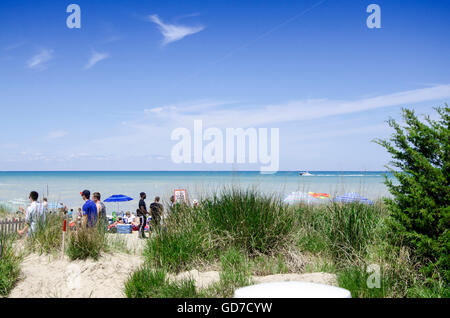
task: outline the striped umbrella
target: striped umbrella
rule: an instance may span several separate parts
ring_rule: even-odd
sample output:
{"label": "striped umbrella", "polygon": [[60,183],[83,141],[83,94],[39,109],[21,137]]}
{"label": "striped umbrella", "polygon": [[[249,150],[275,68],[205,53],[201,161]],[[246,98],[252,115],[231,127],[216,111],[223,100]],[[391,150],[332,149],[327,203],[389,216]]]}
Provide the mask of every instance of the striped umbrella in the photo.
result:
{"label": "striped umbrella", "polygon": [[343,195],[335,197],[333,200],[334,202],[338,202],[347,203],[357,202],[365,204],[373,205],[373,201],[370,200],[362,196],[355,192],[350,192],[352,193],[347,193]]}
{"label": "striped umbrella", "polygon": [[321,193],[309,192],[308,194],[311,196],[315,198],[322,199],[326,199],[330,198],[330,195],[326,193]]}

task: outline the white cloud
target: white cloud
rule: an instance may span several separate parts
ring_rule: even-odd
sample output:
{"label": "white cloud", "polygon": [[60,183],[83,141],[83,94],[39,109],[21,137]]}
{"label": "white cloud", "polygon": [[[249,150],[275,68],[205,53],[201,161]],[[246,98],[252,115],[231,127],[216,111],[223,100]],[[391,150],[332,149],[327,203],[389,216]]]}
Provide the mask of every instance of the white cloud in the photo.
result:
{"label": "white cloud", "polygon": [[157,107],[155,108],[149,109],[145,109],[144,112],[149,113],[160,113],[164,110],[163,109],[162,107]]}
{"label": "white cloud", "polygon": [[[367,120],[366,115],[361,115],[362,120],[355,121],[353,116],[344,116],[364,111],[396,106],[415,107],[418,103],[429,102],[439,104],[450,98],[450,85],[437,85],[432,87],[375,96],[343,100],[320,99],[308,100],[300,100],[268,105],[248,106],[240,102],[207,99],[159,106],[156,105],[135,115],[133,120],[128,120],[122,125],[111,127],[96,138],[85,144],[64,143],[54,160],[67,160],[75,163],[82,159],[94,163],[98,161],[116,163],[119,168],[124,162],[132,162],[152,169],[160,164],[166,169],[172,168],[169,154],[173,143],[170,139],[170,135],[174,128],[181,127],[191,128],[195,119],[203,120],[204,128],[211,127],[225,128],[230,127],[279,127],[283,129],[283,148],[287,157],[292,148],[301,145],[302,149],[309,149],[322,146],[316,141],[325,142],[329,139],[356,140],[371,140],[372,137],[383,136],[390,132],[389,127],[378,120]],[[46,137],[55,139],[64,137],[67,133],[63,131],[53,131]],[[295,163],[286,159],[285,167],[295,167]],[[336,147],[345,146],[348,142],[336,143]],[[310,119],[320,119],[320,121],[308,122]],[[296,125],[284,125],[291,121]],[[45,154],[48,158],[52,158],[53,154]],[[338,119],[329,116],[341,115]],[[42,158],[37,153],[33,158]],[[350,135],[352,138],[342,138]]]}
{"label": "white cloud", "polygon": [[[192,127],[194,120],[202,120],[204,127],[216,127],[220,128],[235,127],[280,127],[287,122],[298,122],[338,115],[343,115],[391,106],[408,106],[423,102],[450,98],[450,85],[440,85],[433,87],[406,91],[374,97],[351,100],[335,100],[325,99],[301,100],[270,105],[246,106],[234,101],[204,100],[167,105],[144,110],[137,120],[130,120],[121,125],[120,132],[115,128],[115,133],[91,141],[95,149],[110,150],[120,143],[122,152],[132,153],[141,147],[143,141],[151,140],[152,147],[156,149],[164,149],[167,145],[168,137],[173,129],[179,127]],[[383,125],[373,125],[366,128],[362,123],[362,127],[344,130],[340,129],[339,133],[330,131],[322,136],[329,136],[334,134],[343,135],[357,135],[363,133],[368,134],[387,129]]]}
{"label": "white cloud", "polygon": [[109,58],[109,54],[105,53],[101,53],[94,51],[93,51],[91,56],[88,62],[85,66],[84,68],[86,69],[90,69],[91,68],[96,64],[101,61],[107,58]]}
{"label": "white cloud", "polygon": [[32,69],[41,69],[45,68],[44,64],[53,58],[53,50],[46,49],[42,49],[39,53],[35,55],[27,61],[27,66]]}
{"label": "white cloud", "polygon": [[62,130],[55,130],[57,131],[53,131],[48,134],[47,133],[46,139],[49,140],[53,140],[62,138],[69,134],[67,133],[69,132]]}
{"label": "white cloud", "polygon": [[173,105],[164,106],[162,111],[158,113],[158,121],[165,121],[178,124],[192,122],[196,119],[202,119],[208,126],[227,127],[248,127],[283,123],[288,122],[317,119],[337,115],[342,115],[393,106],[406,106],[423,102],[450,98],[450,85],[439,85],[432,87],[406,91],[374,97],[351,100],[307,99],[269,105],[259,105],[251,107],[229,107],[230,103],[220,102],[200,102],[181,106]]}
{"label": "white cloud", "polygon": [[380,125],[374,125],[364,126],[353,128],[334,129],[324,130],[317,132],[313,133],[301,134],[295,137],[295,141],[316,140],[326,140],[331,138],[347,136],[352,135],[369,135],[373,133],[377,133],[385,131],[389,133],[390,129],[385,123]]}
{"label": "white cloud", "polygon": [[163,46],[169,43],[174,42],[180,40],[189,35],[197,33],[203,30],[204,28],[203,26],[199,26],[193,27],[178,25],[170,24],[166,24],[161,21],[159,17],[155,14],[149,16],[149,20],[153,22],[159,26],[159,29],[164,37],[162,44]]}

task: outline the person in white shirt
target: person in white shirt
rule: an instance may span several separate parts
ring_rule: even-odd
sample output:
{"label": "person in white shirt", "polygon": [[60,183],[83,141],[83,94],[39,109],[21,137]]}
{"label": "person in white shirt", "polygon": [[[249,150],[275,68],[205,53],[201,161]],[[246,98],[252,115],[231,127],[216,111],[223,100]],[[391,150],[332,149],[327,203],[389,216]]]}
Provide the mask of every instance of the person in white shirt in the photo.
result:
{"label": "person in white shirt", "polygon": [[131,224],[135,222],[135,217],[133,213],[133,215],[128,211],[127,211],[124,217],[124,220],[126,224]]}
{"label": "person in white shirt", "polygon": [[43,203],[38,202],[38,194],[36,191],[32,191],[29,196],[30,201],[31,203],[29,207],[25,210],[22,208],[19,209],[25,214],[25,221],[26,225],[24,229],[18,230],[18,234],[22,236],[23,234],[28,233],[34,233],[39,223],[45,222],[46,213],[46,209]]}

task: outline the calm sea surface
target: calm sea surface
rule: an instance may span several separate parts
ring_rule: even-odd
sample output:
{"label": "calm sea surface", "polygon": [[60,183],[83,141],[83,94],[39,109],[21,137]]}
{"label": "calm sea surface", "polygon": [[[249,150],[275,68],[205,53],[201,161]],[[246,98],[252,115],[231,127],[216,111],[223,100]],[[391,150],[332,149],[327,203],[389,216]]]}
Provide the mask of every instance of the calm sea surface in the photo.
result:
{"label": "calm sea surface", "polygon": [[133,201],[121,203],[120,209],[133,211],[137,208],[139,192],[146,192],[149,203],[157,195],[161,197],[163,201],[167,201],[172,194],[174,189],[187,189],[189,198],[196,199],[206,196],[225,187],[235,186],[245,188],[251,187],[265,193],[277,194],[283,197],[294,191],[317,192],[329,193],[333,195],[342,194],[348,192],[357,192],[371,199],[375,199],[389,195],[384,184],[384,175],[391,177],[388,172],[332,171],[309,171],[313,176],[299,176],[298,172],[283,171],[270,175],[257,172],[206,172],[202,171],[188,172],[170,171],[172,172],[0,172],[0,203],[18,204],[21,200],[26,200],[30,191],[34,190],[46,195],[48,190],[48,197],[50,202],[62,202],[71,208],[79,207],[83,204],[79,192],[85,189],[100,192],[103,200],[114,194],[123,194],[132,197]]}

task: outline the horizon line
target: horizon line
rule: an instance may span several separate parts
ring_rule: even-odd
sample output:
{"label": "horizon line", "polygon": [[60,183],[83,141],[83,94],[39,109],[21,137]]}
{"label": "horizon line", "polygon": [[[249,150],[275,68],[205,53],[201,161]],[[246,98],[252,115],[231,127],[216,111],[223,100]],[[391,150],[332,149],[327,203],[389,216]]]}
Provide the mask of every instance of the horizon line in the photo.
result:
{"label": "horizon line", "polygon": [[[259,170],[0,170],[0,173],[7,172],[262,172]],[[311,172],[390,172],[390,170],[279,170],[273,173],[284,172],[302,172],[306,171]]]}

